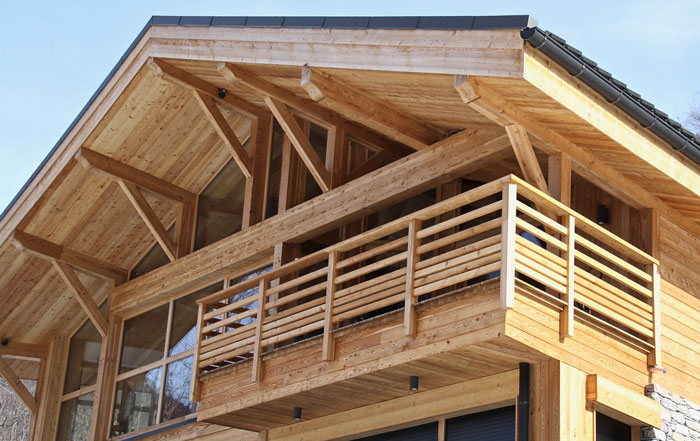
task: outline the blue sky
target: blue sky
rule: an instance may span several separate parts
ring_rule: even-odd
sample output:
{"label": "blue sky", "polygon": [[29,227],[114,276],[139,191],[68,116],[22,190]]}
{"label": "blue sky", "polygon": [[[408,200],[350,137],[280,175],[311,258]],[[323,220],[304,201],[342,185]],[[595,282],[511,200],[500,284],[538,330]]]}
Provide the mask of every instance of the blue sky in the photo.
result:
{"label": "blue sky", "polygon": [[672,117],[683,120],[692,101],[700,102],[700,29],[696,21],[700,14],[700,0],[632,1],[590,0],[586,2],[541,1],[534,5],[520,1],[408,0],[399,1],[363,0],[337,2],[247,1],[179,0],[157,1],[17,1],[3,0],[0,4],[0,118],[0,210],[4,209],[63,133],[144,25],[151,15],[497,15],[528,14],[537,18],[542,28],[556,33]]}

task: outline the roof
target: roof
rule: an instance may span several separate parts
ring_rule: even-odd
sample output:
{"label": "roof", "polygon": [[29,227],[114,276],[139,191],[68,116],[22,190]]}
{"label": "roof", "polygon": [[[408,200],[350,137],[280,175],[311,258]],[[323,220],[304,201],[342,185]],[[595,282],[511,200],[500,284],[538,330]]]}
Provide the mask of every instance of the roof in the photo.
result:
{"label": "roof", "polygon": [[[21,189],[0,215],[1,221],[13,205],[47,162],[111,79],[132,50],[151,26],[205,26],[228,27],[265,27],[347,29],[495,30],[500,29],[511,29],[522,30],[521,35],[523,39],[564,67],[573,75],[580,76],[583,81],[611,102],[615,104],[645,127],[700,165],[700,135],[694,136],[679,123],[631,90],[621,81],[614,77],[561,38],[550,32],[541,30],[536,19],[528,15],[505,15],[501,16],[442,16],[346,17],[296,16],[292,17],[272,16],[152,16],[77,116]],[[585,75],[584,71],[593,75]]]}

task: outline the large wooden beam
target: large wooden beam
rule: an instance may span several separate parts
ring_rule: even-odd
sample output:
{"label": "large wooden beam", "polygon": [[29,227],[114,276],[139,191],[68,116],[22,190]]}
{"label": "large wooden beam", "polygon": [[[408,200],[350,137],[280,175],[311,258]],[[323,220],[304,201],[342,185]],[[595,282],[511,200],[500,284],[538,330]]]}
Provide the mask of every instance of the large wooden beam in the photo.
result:
{"label": "large wooden beam", "polygon": [[77,275],[69,265],[58,261],[53,261],[53,266],[72,292],[74,296],[97,330],[103,337],[107,335],[107,321],[87,289],[80,280]]}
{"label": "large wooden beam", "polygon": [[34,396],[30,393],[12,369],[4,359],[0,356],[0,375],[2,376],[17,395],[32,413],[36,413],[37,409],[37,401]]}
{"label": "large wooden beam", "polygon": [[331,176],[324,163],[317,154],[303,130],[296,121],[295,117],[285,104],[269,96],[264,99],[266,103],[305,164],[321,189],[325,192],[331,190]]}
{"label": "large wooden beam", "polygon": [[571,207],[571,159],[568,154],[561,152],[548,157],[548,178],[549,194],[556,199],[567,206]]}
{"label": "large wooden beam", "polygon": [[76,156],[76,160],[85,168],[108,177],[117,181],[122,180],[138,186],[152,193],[157,196],[181,203],[195,204],[196,195],[176,185],[106,156],[85,147],[81,148]]}
{"label": "large wooden beam", "polygon": [[117,361],[119,356],[122,319],[116,315],[110,314],[107,336],[102,340],[99,363],[97,374],[93,410],[93,421],[90,427],[90,433],[88,441],[97,441],[109,439],[110,435],[112,408],[114,401],[114,395],[115,391],[114,384],[117,373],[118,367]]}
{"label": "large wooden beam", "polygon": [[64,384],[65,370],[65,363],[68,356],[69,342],[67,336],[55,337],[50,344],[45,365],[41,373],[42,377],[37,383],[38,410],[36,414],[35,423],[33,431],[32,441],[54,441],[56,437],[56,430],[58,422],[60,409],[60,400]]}
{"label": "large wooden beam", "polygon": [[541,169],[527,133],[521,126],[515,125],[506,125],[505,129],[514,151],[516,157],[526,181],[533,185],[543,192],[548,193],[549,191],[544,175]]}
{"label": "large wooden beam", "polygon": [[227,147],[246,178],[251,178],[253,170],[253,162],[250,156],[246,151],[234,132],[217,106],[214,99],[197,90],[193,90],[193,95],[217,133]]}
{"label": "large wooden beam", "polygon": [[329,76],[308,67],[302,67],[301,85],[313,100],[334,111],[348,119],[357,122],[374,130],[388,137],[418,150],[425,148],[442,138],[438,132],[412,117],[405,115],[364,92],[346,84],[341,84]]}
{"label": "large wooden beam", "polygon": [[502,126],[518,124],[541,141],[538,146],[548,154],[555,154],[561,152],[567,153],[572,158],[572,166],[575,171],[619,199],[627,203],[636,209],[658,205],[660,201],[655,197],[638,186],[560,134],[546,127],[532,118],[519,108],[508,101],[496,91],[480,83],[477,78],[455,75],[455,87],[462,99],[469,107]]}
{"label": "large wooden beam", "polygon": [[175,261],[177,254],[177,246],[169,235],[167,230],[159,219],[138,187],[131,183],[124,180],[118,180],[119,184],[125,194],[156,240],[160,245],[165,253],[171,261]]}
{"label": "large wooden beam", "polygon": [[118,283],[122,283],[126,281],[128,277],[128,271],[124,269],[100,260],[66,248],[62,246],[18,230],[16,230],[11,237],[11,242],[19,249],[29,254],[48,260],[57,260],[71,265],[85,272],[104,279],[113,280]]}
{"label": "large wooden beam", "polygon": [[197,217],[197,205],[191,204],[179,204],[177,214],[177,219],[175,224],[176,258],[179,258],[192,252],[196,227]]}
{"label": "large wooden beam", "polygon": [[344,130],[353,136],[376,148],[386,150],[398,157],[402,157],[411,153],[412,149],[391,141],[361,125],[347,120],[335,112],[325,108],[311,101],[300,98],[295,94],[281,87],[260,78],[241,67],[230,63],[223,63],[219,65],[219,72],[231,83],[245,88],[259,95],[272,97],[282,102],[300,112],[305,116],[326,127],[335,127]]}
{"label": "large wooden beam", "polygon": [[242,227],[244,229],[263,220],[265,216],[265,211],[267,202],[268,180],[268,169],[271,150],[273,131],[273,117],[271,113],[267,112],[264,116],[259,117],[251,122],[249,146],[253,160],[252,178],[246,180],[244,196]]}
{"label": "large wooden beam", "polygon": [[263,108],[257,106],[239,97],[227,90],[223,89],[160,59],[154,58],[149,58],[146,64],[150,68],[157,74],[166,80],[210,97],[224,103],[240,113],[252,119],[264,116],[266,112]]}
{"label": "large wooden beam", "polygon": [[120,314],[144,308],[170,296],[215,280],[247,262],[254,262],[276,244],[307,239],[332,230],[351,221],[361,218],[383,207],[388,206],[470,173],[510,150],[510,145],[506,135],[502,131],[463,131],[439,142],[430,148],[417,152],[288,210],[284,215],[274,216],[220,241],[216,247],[205,248],[115,288],[113,312]]}
{"label": "large wooden beam", "polygon": [[47,349],[45,345],[21,343],[16,343],[9,340],[5,346],[0,345],[0,356],[8,358],[31,359],[41,359],[46,357]]}

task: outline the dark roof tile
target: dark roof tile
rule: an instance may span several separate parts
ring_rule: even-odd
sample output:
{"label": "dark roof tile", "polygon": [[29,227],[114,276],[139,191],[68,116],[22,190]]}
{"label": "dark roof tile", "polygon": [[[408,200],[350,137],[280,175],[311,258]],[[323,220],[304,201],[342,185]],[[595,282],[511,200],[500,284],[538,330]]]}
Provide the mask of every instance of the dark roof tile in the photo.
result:
{"label": "dark roof tile", "polygon": [[349,29],[356,28],[367,28],[369,24],[369,17],[326,17],[323,26],[325,28],[345,28]]}
{"label": "dark roof tile", "polygon": [[427,17],[420,17],[417,28],[422,29],[451,29],[468,30],[473,28],[475,17],[471,16],[429,16]]}

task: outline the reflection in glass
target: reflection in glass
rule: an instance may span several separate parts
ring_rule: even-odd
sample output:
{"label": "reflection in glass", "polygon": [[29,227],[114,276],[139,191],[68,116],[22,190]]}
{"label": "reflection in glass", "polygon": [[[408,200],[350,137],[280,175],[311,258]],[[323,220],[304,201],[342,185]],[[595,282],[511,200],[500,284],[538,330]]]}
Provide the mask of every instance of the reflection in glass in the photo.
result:
{"label": "reflection in glass", "polygon": [[[235,285],[258,276],[272,270],[272,264],[239,277],[230,280],[229,286],[235,286]],[[228,299],[228,304],[234,303],[249,297],[257,295],[260,287],[255,286],[233,296]],[[251,323],[256,319],[251,316],[239,321],[239,324],[246,325]],[[245,308],[252,309],[257,308],[258,303],[255,301],[245,306]],[[232,317],[234,313],[229,313],[227,317]]]}
{"label": "reflection in glass", "polygon": [[201,193],[198,202],[197,225],[195,239],[195,251],[202,248],[241,230],[242,223],[243,205],[246,179],[237,163],[232,158],[221,170]]}
{"label": "reflection in glass", "polygon": [[[130,273],[130,279],[134,279],[153,270],[161,267],[170,262],[169,259],[163,250],[161,245],[156,242],[143,257],[133,268]],[[174,239],[174,225],[167,230],[169,235]]]}
{"label": "reflection in glass", "polygon": [[173,356],[194,349],[196,334],[196,327],[198,307],[196,301],[206,296],[219,291],[223,284],[220,282],[216,284],[200,290],[179,299],[174,302],[174,308],[171,334],[170,339],[170,347],[168,355]]}
{"label": "reflection in glass", "polygon": [[159,391],[161,378],[161,368],[157,368],[122,381],[117,383],[113,422],[110,436],[116,436],[145,428],[156,423]]}
{"label": "reflection in glass", "polygon": [[61,405],[57,436],[56,441],[87,441],[89,436],[94,397],[94,393],[89,393],[79,397],[65,401]]}
{"label": "reflection in glass", "polygon": [[159,360],[164,357],[164,349],[166,332],[169,310],[169,305],[167,304],[128,320],[124,324],[124,334],[121,358],[120,361],[120,374],[135,368],[140,367]]}
{"label": "reflection in glass", "polygon": [[70,348],[63,393],[65,394],[76,391],[82,387],[94,385],[96,380],[99,361],[101,344],[101,336],[89,319],[85,323],[70,340]]}
{"label": "reflection in glass", "polygon": [[197,404],[189,401],[190,385],[191,381],[193,357],[191,356],[184,359],[171,363],[167,367],[161,422],[163,422],[188,415],[196,412]]}

